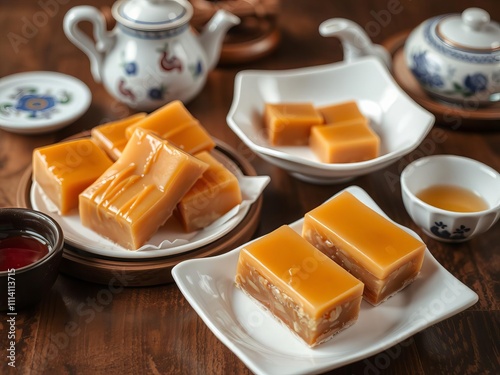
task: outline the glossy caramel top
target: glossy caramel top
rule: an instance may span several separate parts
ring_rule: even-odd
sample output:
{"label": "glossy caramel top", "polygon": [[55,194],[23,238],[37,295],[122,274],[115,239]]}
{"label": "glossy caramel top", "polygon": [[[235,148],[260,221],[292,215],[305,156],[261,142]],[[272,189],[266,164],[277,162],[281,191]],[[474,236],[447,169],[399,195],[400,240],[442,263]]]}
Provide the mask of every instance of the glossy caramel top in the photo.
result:
{"label": "glossy caramel top", "polygon": [[313,317],[318,318],[336,304],[344,302],[361,295],[363,290],[363,284],[329,258],[314,247],[288,226],[285,225],[247,245],[241,250],[239,262],[245,262],[255,268],[259,273],[289,296]]}
{"label": "glossy caramel top", "polygon": [[346,122],[367,120],[361,112],[358,107],[356,101],[346,101],[348,102],[337,103],[320,107],[318,107],[318,111],[320,112],[323,117],[326,124],[338,124]]}
{"label": "glossy caramel top", "polygon": [[181,101],[175,100],[160,108],[145,117],[139,121],[129,126],[126,130],[127,137],[131,137],[136,128],[142,128],[152,132],[162,138],[167,140],[176,146],[187,152],[192,154],[203,151],[210,151],[215,147],[215,143],[207,131],[200,123],[185,107]]}
{"label": "glossy caramel top", "polygon": [[307,123],[312,125],[323,124],[323,118],[313,105],[312,103],[266,103],[265,108],[265,115],[268,121],[273,121],[288,124],[292,124],[296,122]]}
{"label": "glossy caramel top", "polygon": [[395,270],[404,264],[417,253],[425,251],[425,244],[411,235],[361,202],[349,192],[344,192],[306,214],[309,225],[317,226],[321,232],[329,234],[328,239],[332,241],[334,245],[348,251],[353,259],[378,278],[383,279]]}
{"label": "glossy caramel top", "polygon": [[184,124],[197,121],[185,107],[181,101],[175,100],[163,106],[151,113],[143,119],[130,127],[126,131],[127,137],[130,138],[137,127],[140,127],[153,132],[160,136],[164,133],[172,130]]}
{"label": "glossy caramel top", "polygon": [[119,159],[91,186],[81,194],[129,222],[133,222],[145,214],[163,197],[173,191],[179,190],[179,185],[187,185],[182,189],[186,191],[193,185],[193,178],[182,182],[183,169],[190,165],[192,170],[196,172],[195,181],[209,166],[198,159],[188,154],[151,133],[138,127],[133,134]]}
{"label": "glossy caramel top", "polygon": [[121,153],[128,141],[128,137],[126,135],[126,129],[133,124],[142,119],[146,116],[146,113],[141,112],[120,120],[106,123],[95,127],[91,129],[91,136],[108,154],[111,157],[115,160],[121,155]]}
{"label": "glossy caramel top", "polygon": [[[70,184],[83,179],[88,179],[88,175],[95,178],[113,163],[103,150],[99,148],[95,142],[87,138],[83,138],[40,147],[35,149],[33,155],[34,160],[38,158],[45,167],[56,180],[61,184]],[[34,162],[34,168],[40,163]]]}
{"label": "glossy caramel top", "polygon": [[362,144],[366,144],[367,142],[377,144],[379,143],[379,138],[375,132],[368,126],[365,120],[361,120],[363,121],[346,123],[335,125],[314,126],[312,130],[321,134],[324,140],[333,144],[347,144],[351,145]]}

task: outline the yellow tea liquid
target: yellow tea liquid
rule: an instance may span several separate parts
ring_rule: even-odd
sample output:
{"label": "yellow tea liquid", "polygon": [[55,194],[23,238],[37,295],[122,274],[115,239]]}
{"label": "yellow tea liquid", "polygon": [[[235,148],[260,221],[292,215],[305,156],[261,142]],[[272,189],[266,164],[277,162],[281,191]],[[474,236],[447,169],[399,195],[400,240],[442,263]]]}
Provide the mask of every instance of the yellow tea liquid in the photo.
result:
{"label": "yellow tea liquid", "polygon": [[435,207],[450,211],[461,212],[475,212],[488,209],[488,205],[484,199],[470,190],[464,188],[451,185],[435,185],[420,191],[416,196],[423,201]]}

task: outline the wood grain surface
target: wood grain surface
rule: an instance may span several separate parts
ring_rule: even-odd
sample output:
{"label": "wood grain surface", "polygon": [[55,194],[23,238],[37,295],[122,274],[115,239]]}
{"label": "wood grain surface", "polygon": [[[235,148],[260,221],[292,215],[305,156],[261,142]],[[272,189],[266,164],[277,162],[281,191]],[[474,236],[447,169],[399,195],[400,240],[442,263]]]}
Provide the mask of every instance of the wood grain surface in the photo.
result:
{"label": "wood grain surface", "polygon": [[[288,69],[332,63],[342,59],[342,49],[337,39],[320,37],[318,25],[327,18],[340,17],[352,19],[368,31],[375,42],[381,43],[435,15],[461,11],[470,6],[483,7],[496,19],[500,19],[500,3],[496,0],[457,1],[375,0],[342,1],[338,0],[283,0],[278,18],[281,42],[269,56],[248,63],[220,65],[210,73],[204,90],[186,106],[213,135],[230,145],[251,163],[259,175],[271,175],[271,181],[264,193],[260,222],[254,237],[263,235],[283,224],[293,222],[340,190],[352,184],[361,186],[392,219],[416,231],[426,242],[430,251],[445,268],[479,295],[478,303],[465,311],[430,327],[382,353],[335,370],[331,374],[500,374],[499,287],[500,222],[482,236],[465,243],[451,245],[432,240],[416,227],[403,208],[398,175],[408,163],[422,156],[433,154],[456,154],[476,159],[500,171],[500,131],[461,131],[462,117],[452,117],[436,125],[417,149],[383,170],[357,178],[347,184],[317,186],[296,180],[282,170],[267,163],[250,152],[227,126],[225,119],[232,101],[234,77],[241,69]],[[9,324],[5,315],[0,315],[0,374],[250,374],[244,364],[215,337],[193,310],[174,284],[151,287],[127,287],[128,280],[117,272],[106,287],[61,274],[49,295],[38,305],[19,313],[16,318],[16,368],[9,367],[7,357]],[[71,7],[82,4],[111,5],[112,1],[82,0],[0,1],[0,77],[20,72],[39,70],[56,71],[75,76],[87,84],[94,98],[89,109],[79,120],[58,132],[34,136],[17,135],[0,130],[0,207],[16,206],[16,198],[22,176],[30,165],[33,148],[55,142],[104,122],[122,118],[134,112],[110,97],[102,86],[92,80],[87,57],[67,40],[62,30],[63,16]],[[28,24],[36,25],[28,31]]]}

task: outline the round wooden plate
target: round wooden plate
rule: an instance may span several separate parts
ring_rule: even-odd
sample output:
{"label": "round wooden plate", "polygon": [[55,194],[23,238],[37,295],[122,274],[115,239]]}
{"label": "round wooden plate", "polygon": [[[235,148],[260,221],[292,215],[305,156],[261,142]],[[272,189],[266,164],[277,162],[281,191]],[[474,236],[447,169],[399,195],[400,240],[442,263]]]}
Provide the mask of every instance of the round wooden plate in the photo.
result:
{"label": "round wooden plate", "polygon": [[[247,214],[239,224],[224,236],[209,244],[188,252],[165,257],[145,259],[129,259],[109,258],[87,252],[66,244],[64,249],[62,263],[60,267],[60,272],[89,282],[108,285],[118,284],[131,287],[159,285],[173,282],[171,271],[174,266],[183,261],[189,259],[201,258],[220,254],[228,251],[250,240],[258,225],[262,203],[262,195],[251,206]],[[217,140],[217,150],[223,153],[235,163],[245,175],[255,176],[256,172],[251,164],[245,159],[241,157],[229,145]],[[32,182],[32,169],[31,167],[23,174],[17,196],[17,202],[20,207],[32,208],[30,197],[30,193]],[[84,132],[70,138],[89,136],[89,132]]]}
{"label": "round wooden plate", "polygon": [[494,130],[500,130],[500,102],[487,107],[479,107],[473,106],[467,108],[458,104],[451,104],[435,100],[425,93],[407,66],[404,57],[403,48],[410,31],[405,31],[394,36],[383,43],[384,47],[388,50],[393,59],[392,73],[395,79],[402,89],[406,91],[410,97],[427,110],[434,114],[438,125],[446,126],[454,130],[471,130],[475,131]]}

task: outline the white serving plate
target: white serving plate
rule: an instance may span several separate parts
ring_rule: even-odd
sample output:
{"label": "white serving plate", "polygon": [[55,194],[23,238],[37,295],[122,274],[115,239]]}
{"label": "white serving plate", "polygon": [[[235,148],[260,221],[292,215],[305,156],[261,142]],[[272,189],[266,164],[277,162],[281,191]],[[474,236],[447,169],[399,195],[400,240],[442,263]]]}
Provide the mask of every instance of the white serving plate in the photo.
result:
{"label": "white serving plate", "polygon": [[91,102],[91,92],[84,83],[72,76],[55,72],[37,71],[14,74],[0,79],[0,128],[14,133],[27,134],[34,134],[50,132],[66,126],[75,121],[87,111]]}
{"label": "white serving plate", "polygon": [[33,183],[30,189],[30,199],[32,207],[53,217],[59,224],[63,230],[66,242],[70,245],[93,254],[120,259],[143,259],[170,256],[190,251],[211,243],[228,233],[244,219],[250,207],[260,195],[271,179],[267,176],[245,176],[235,163],[227,155],[214,149],[211,154],[230,170],[238,178],[243,198],[242,203],[207,227],[201,230],[186,233],[178,221],[173,217],[154,234],[148,242],[136,251],[129,250],[101,236],[90,229],[83,226],[78,213],[76,209],[68,215],[60,215],[55,206],[43,192],[37,184]]}
{"label": "white serving plate", "polygon": [[[187,260],[180,263],[171,270],[174,280],[185,297],[213,333],[244,362],[249,369],[256,374],[308,374],[325,372],[368,357],[395,345],[418,332],[471,306],[477,302],[478,296],[441,266],[427,249],[419,277],[405,289],[377,307],[362,300],[358,321],[354,325],[338,334],[329,341],[312,349],[308,347],[233,284],[239,252],[244,245],[225,254],[211,258]],[[346,189],[374,210],[387,217],[364,190],[355,185]],[[301,219],[289,225],[300,234],[303,223]],[[418,238],[417,234],[402,226],[405,231]]]}
{"label": "white serving plate", "polygon": [[[228,125],[248,147],[266,161],[286,170],[299,179],[318,184],[337,183],[384,168],[418,147],[432,127],[435,120],[434,116],[414,102],[396,83],[386,68],[377,58],[369,56],[350,63],[340,62],[327,65],[280,71],[252,70],[241,71],[236,75],[233,101],[227,117]],[[308,146],[274,146],[269,143],[263,127],[263,112],[265,103],[294,102],[312,102],[316,107],[337,103],[354,100],[364,115],[368,118],[373,129],[381,137],[381,154],[377,158],[361,162],[349,163],[321,163]]]}

